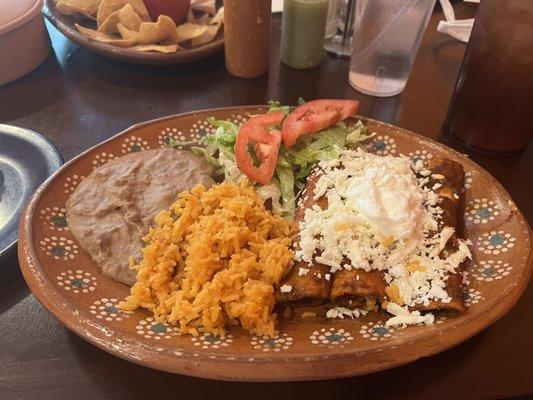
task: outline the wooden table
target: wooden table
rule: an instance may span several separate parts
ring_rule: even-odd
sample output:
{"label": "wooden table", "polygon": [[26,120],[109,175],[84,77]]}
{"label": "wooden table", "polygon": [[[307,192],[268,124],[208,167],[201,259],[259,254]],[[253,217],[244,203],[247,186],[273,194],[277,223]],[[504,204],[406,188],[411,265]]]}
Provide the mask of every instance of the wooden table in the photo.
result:
{"label": "wooden table", "polygon": [[[361,114],[393,123],[450,144],[450,139],[440,137],[440,130],[458,73],[465,46],[434,30],[443,16],[437,7],[423,42],[405,92],[401,96],[379,99],[358,94],[347,83],[348,61],[326,57],[320,68],[308,71],[295,71],[279,64],[279,17],[275,18],[274,48],[269,76],[251,80],[236,79],[226,72],[222,55],[190,65],[162,68],[132,66],[106,60],[76,47],[55,30],[50,28],[56,55],[29,76],[0,89],[0,122],[31,128],[50,138],[68,159],[135,123],[167,115],[205,108],[247,104],[263,104],[271,98],[294,104],[298,98],[352,98],[362,100]],[[487,330],[461,345],[444,353],[397,369],[358,378],[321,382],[255,384],[208,381],[160,372],[129,363],[108,354],[85,342],[61,326],[31,295],[19,271],[15,255],[0,264],[0,399],[47,399],[216,398],[231,399],[243,397],[258,399],[287,398],[309,399],[320,398],[336,399],[361,397],[425,399],[430,398],[491,398],[533,394],[533,352],[531,308],[533,304],[533,289],[531,285],[515,308]],[[532,183],[533,149],[531,144],[523,155],[510,158],[491,158],[471,154],[472,158],[493,174],[506,187],[531,223],[533,219]],[[475,5],[456,5],[459,17],[473,16]],[[452,147],[465,151],[452,142]]]}

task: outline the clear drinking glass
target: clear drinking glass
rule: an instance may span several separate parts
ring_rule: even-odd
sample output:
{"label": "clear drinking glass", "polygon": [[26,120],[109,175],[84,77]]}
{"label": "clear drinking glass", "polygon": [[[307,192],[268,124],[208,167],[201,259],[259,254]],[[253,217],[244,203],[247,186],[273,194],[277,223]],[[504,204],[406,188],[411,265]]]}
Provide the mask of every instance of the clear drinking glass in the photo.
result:
{"label": "clear drinking glass", "polygon": [[435,0],[357,0],[354,24],[353,45],[349,76],[349,82],[357,90],[366,94],[382,97],[393,96],[402,92],[404,88],[412,65],[435,4]]}
{"label": "clear drinking glass", "polygon": [[329,0],[328,15],[326,25],[326,33],[324,43],[324,49],[329,53],[342,58],[350,58],[352,50],[353,22],[353,18],[355,13],[355,5],[357,0]]}

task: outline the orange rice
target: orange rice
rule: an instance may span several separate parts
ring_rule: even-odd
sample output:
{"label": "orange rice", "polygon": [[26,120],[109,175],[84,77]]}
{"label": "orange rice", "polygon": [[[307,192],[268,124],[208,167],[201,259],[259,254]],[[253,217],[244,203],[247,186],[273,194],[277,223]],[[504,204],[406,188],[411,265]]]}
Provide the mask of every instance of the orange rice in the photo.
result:
{"label": "orange rice", "polygon": [[138,271],[137,281],[120,307],[125,310],[144,308],[150,310],[158,321],[179,326],[180,333],[198,335],[201,331],[224,336],[226,327],[239,324],[252,334],[275,336],[274,288],[289,269],[293,256],[290,246],[289,225],[281,216],[273,214],[264,208],[263,201],[248,182],[244,181],[239,185],[224,183],[207,190],[201,185],[182,193],[174,204],[155,218],[156,225],[143,239],[147,245],[142,249],[143,257],[140,263],[134,266]]}

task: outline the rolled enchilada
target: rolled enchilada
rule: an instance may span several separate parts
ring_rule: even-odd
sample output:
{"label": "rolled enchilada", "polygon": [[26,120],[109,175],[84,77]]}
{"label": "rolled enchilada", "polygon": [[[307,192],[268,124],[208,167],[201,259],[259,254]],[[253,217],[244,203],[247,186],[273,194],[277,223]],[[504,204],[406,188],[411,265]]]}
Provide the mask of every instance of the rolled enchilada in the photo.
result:
{"label": "rolled enchilada", "polygon": [[[443,250],[440,255],[441,258],[445,258],[458,250],[458,238],[462,233],[462,228],[463,222],[460,217],[464,202],[463,198],[464,194],[463,190],[464,170],[461,164],[450,159],[437,158],[429,161],[427,168],[431,173],[428,177],[427,187],[431,188],[439,198],[439,206],[442,211],[441,218],[438,220],[440,233],[446,227],[453,228],[454,232],[448,240]],[[453,310],[460,312],[464,312],[463,294],[462,285],[463,278],[462,273],[464,269],[466,262],[462,261],[454,272],[449,272],[447,276],[445,290],[450,298],[449,302],[431,300],[428,304],[416,304],[413,308],[420,311]]]}
{"label": "rolled enchilada", "polygon": [[[386,308],[391,302],[402,309],[400,314],[411,313],[412,321],[422,321],[419,311],[451,310],[464,311],[462,300],[462,268],[470,254],[465,241],[458,238],[462,228],[459,220],[464,172],[461,164],[450,159],[435,159],[423,170],[414,166],[404,157],[381,157],[358,151],[347,151],[338,162],[321,163],[311,175],[298,204],[296,220],[299,229],[293,240],[296,262],[286,277],[277,295],[278,302],[329,303],[340,307],[373,308],[376,304]],[[401,321],[409,319],[398,317]]]}
{"label": "rolled enchilada", "polygon": [[[329,298],[331,283],[330,267],[315,262],[310,265],[301,261],[296,261],[283,281],[276,294],[277,301],[282,302],[295,302],[308,305],[321,304]],[[295,214],[295,224],[297,225],[304,220],[305,209],[315,206],[327,207],[327,201],[325,198],[315,199],[310,195],[314,190],[320,175],[319,170],[314,170],[309,176],[306,187],[301,194]],[[293,248],[299,249],[300,236],[297,232],[293,238]],[[280,290],[283,288],[289,288],[292,290]]]}

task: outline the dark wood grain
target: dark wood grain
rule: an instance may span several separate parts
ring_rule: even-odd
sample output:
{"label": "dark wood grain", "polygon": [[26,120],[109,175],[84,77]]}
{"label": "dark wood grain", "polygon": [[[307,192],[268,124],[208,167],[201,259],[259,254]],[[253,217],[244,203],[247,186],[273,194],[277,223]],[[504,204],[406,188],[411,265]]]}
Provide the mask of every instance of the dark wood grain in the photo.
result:
{"label": "dark wood grain", "polygon": [[[438,139],[463,152],[460,146],[439,134],[464,52],[464,45],[436,32],[435,28],[442,15],[438,9],[431,21],[406,89],[403,95],[386,99],[371,98],[355,92],[347,83],[348,62],[327,57],[319,68],[308,71],[296,71],[279,64],[279,18],[274,18],[273,52],[270,75],[252,80],[233,78],[225,70],[222,55],[192,64],[174,67],[152,67],[134,66],[104,59],[77,47],[50,28],[56,55],[29,76],[0,89],[0,122],[26,127],[38,131],[53,140],[67,159],[135,123],[162,116],[204,108],[246,104],[261,104],[272,98],[293,104],[297,98],[342,97],[362,100],[361,114],[393,123],[427,136]],[[444,353],[397,369],[357,378],[325,382],[246,384],[209,381],[168,374],[135,365],[112,356],[83,341],[62,327],[30,294],[19,272],[16,256],[12,255],[0,264],[0,399],[96,399],[237,398],[270,399],[367,398],[443,399],[496,398],[533,394],[532,364],[533,354],[531,307],[533,303],[533,289],[531,285],[514,309],[491,327],[462,345]],[[531,185],[533,181],[533,145],[520,156],[505,158],[493,158],[471,154],[472,158],[496,177],[511,194],[531,224],[533,220]],[[472,16],[475,9],[473,5],[457,5],[458,17]]]}

